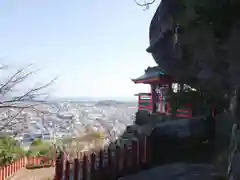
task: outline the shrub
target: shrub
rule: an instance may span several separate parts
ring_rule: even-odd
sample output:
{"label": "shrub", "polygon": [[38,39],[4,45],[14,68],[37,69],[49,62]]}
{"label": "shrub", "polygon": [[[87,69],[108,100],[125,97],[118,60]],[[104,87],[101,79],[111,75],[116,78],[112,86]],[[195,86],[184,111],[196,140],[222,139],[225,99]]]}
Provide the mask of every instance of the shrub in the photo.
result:
{"label": "shrub", "polygon": [[34,169],[47,168],[52,166],[52,164],[40,164],[38,165],[26,165],[26,169]]}
{"label": "shrub", "polygon": [[51,146],[52,148],[51,144],[47,143],[48,142],[43,142],[40,140],[41,141],[36,140],[36,142],[31,144],[30,148],[29,149],[30,152],[29,153],[30,156],[40,156],[49,154],[50,152]]}
{"label": "shrub", "polygon": [[38,138],[34,140],[31,144],[31,146],[38,146],[42,144],[43,143],[41,139]]}
{"label": "shrub", "polygon": [[22,149],[21,148],[18,144],[13,138],[9,137],[0,137],[0,166],[5,166],[3,165],[9,164],[18,159],[24,156],[25,155],[25,151]]}

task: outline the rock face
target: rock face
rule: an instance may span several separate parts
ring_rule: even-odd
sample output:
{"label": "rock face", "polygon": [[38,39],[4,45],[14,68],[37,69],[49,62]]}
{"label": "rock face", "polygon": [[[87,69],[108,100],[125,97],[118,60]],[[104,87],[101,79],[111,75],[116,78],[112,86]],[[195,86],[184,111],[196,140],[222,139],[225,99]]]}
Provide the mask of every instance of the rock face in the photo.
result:
{"label": "rock face", "polygon": [[[235,0],[162,0],[151,22],[149,36],[150,42],[150,46],[147,50],[153,57],[158,65],[166,71],[173,78],[181,82],[206,91],[210,92],[212,98],[218,103],[226,98],[229,100],[224,103],[229,105],[234,121],[238,125],[235,132],[240,132],[240,60],[240,48],[239,44],[240,40],[240,12],[239,14],[240,5],[239,1]],[[240,175],[234,171],[239,163],[234,162],[234,156],[240,153],[240,147],[238,139],[240,139],[240,133],[233,133],[232,137],[234,146],[231,151],[233,157],[232,169],[229,175],[236,174]]]}
{"label": "rock face", "polygon": [[232,87],[238,85],[240,78],[240,61],[238,61],[240,54],[238,43],[240,39],[240,19],[236,9],[240,7],[240,4],[235,1],[217,0],[197,0],[193,1],[185,0],[162,0],[151,22],[150,27],[149,40],[150,38],[150,47],[146,50],[150,52],[158,65],[169,73],[174,78],[191,85],[197,86],[209,90],[214,86],[222,90],[227,91]]}
{"label": "rock face", "polygon": [[[211,140],[212,138],[210,133],[208,133],[207,120],[201,119],[178,119],[180,120],[175,120],[163,122],[156,125],[151,134],[151,138],[153,147],[153,152],[154,160],[156,164],[164,164],[174,162],[190,162],[194,163],[198,162],[203,163],[210,162],[212,158],[211,157],[211,148],[213,145]],[[207,143],[203,143],[206,141]]]}

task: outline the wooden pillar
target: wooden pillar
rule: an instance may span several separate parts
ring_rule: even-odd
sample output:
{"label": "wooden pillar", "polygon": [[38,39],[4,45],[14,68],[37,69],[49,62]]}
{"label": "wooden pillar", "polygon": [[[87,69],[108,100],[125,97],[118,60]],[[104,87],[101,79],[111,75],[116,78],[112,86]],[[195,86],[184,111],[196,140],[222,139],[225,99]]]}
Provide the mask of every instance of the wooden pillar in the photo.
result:
{"label": "wooden pillar", "polygon": [[[171,80],[168,84],[168,90],[167,94],[170,94],[168,93],[172,94],[173,91],[172,86],[172,82]],[[167,102],[167,114],[171,113],[171,105],[169,101],[167,100],[166,104]]]}
{"label": "wooden pillar", "polygon": [[151,91],[152,105],[152,112],[155,113],[157,108],[156,105],[156,84],[151,84]]}
{"label": "wooden pillar", "polygon": [[183,92],[184,90],[184,83],[180,83],[180,92]]}
{"label": "wooden pillar", "polygon": [[162,114],[163,110],[163,96],[162,93],[159,97],[159,101],[160,111]]}
{"label": "wooden pillar", "polygon": [[138,111],[141,110],[140,107],[140,100],[141,96],[140,98],[141,95],[138,95]]}

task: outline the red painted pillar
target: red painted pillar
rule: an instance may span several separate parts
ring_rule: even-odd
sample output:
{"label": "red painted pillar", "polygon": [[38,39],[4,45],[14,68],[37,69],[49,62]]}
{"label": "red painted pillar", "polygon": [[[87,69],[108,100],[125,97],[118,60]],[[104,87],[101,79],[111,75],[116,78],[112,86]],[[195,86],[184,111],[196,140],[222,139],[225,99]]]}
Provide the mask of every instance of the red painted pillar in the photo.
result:
{"label": "red painted pillar", "polygon": [[145,162],[145,137],[141,137],[138,141],[139,141],[139,166],[142,167],[144,166]]}
{"label": "red painted pillar", "polygon": [[0,180],[4,180],[4,169],[2,168],[0,168]]}
{"label": "red painted pillar", "polygon": [[62,151],[60,151],[59,155],[56,160],[55,171],[55,180],[61,180],[63,176],[63,164],[64,166],[63,162],[64,160],[63,157],[64,159],[63,155],[64,156]]}
{"label": "red painted pillar", "polygon": [[131,155],[132,161],[132,171],[135,172],[138,170],[139,166],[139,144],[137,140],[132,140],[132,151]]}
{"label": "red painted pillar", "polygon": [[3,168],[3,173],[4,171],[3,175],[4,179],[3,180],[7,177],[7,167],[5,165]]}
{"label": "red painted pillar", "polygon": [[114,166],[113,162],[112,152],[113,154],[113,152],[111,148],[109,146],[108,148],[108,169],[109,173],[108,176],[109,179],[113,179],[114,177],[114,171],[113,164]]}
{"label": "red painted pillar", "polygon": [[80,164],[79,159],[76,158],[74,161],[74,180],[79,180],[80,179],[79,175],[81,174],[79,174],[80,168]]}
{"label": "red painted pillar", "polygon": [[140,111],[141,110],[140,105],[140,98],[141,98],[139,94],[138,96],[138,111]]}
{"label": "red painted pillar", "polygon": [[116,144],[115,155],[115,163],[114,172],[115,178],[113,179],[118,179],[119,175],[119,171],[120,167],[119,169],[120,159],[120,150],[121,150],[119,146]]}
{"label": "red painted pillar", "polygon": [[163,95],[159,96],[159,100],[160,112],[163,113],[163,96],[161,96]]}
{"label": "red painted pillar", "polygon": [[[91,164],[90,169],[91,167],[90,172],[90,180],[96,180],[97,177],[96,172],[96,155],[97,154],[93,153],[91,155],[91,162],[90,160]],[[76,180],[78,180],[77,178]]]}
{"label": "red painted pillar", "polygon": [[66,166],[65,173],[65,180],[70,180],[70,164],[69,160],[66,160],[66,162],[65,166],[66,164],[65,168]]}
{"label": "red painted pillar", "polygon": [[157,96],[156,91],[156,85],[155,84],[151,84],[151,92],[152,106],[152,112],[155,113],[157,109],[156,108],[156,100]]}
{"label": "red painted pillar", "polygon": [[84,153],[83,157],[82,170],[82,180],[88,180],[88,156]]}
{"label": "red painted pillar", "polygon": [[123,157],[122,161],[123,159],[122,168],[122,174],[121,175],[125,176],[128,172],[128,167],[129,169],[128,164],[128,148],[126,143],[125,143],[122,151],[123,153],[122,159]]}
{"label": "red painted pillar", "polygon": [[11,176],[10,175],[10,167],[11,166],[7,165],[7,177]]}
{"label": "red painted pillar", "polygon": [[100,150],[99,153],[99,178],[100,180],[104,180],[105,179],[105,175],[104,162],[104,156],[103,152],[104,154],[103,150]]}
{"label": "red painted pillar", "polygon": [[146,164],[148,166],[150,166],[152,162],[152,142],[150,136],[146,136],[145,139],[145,150]]}

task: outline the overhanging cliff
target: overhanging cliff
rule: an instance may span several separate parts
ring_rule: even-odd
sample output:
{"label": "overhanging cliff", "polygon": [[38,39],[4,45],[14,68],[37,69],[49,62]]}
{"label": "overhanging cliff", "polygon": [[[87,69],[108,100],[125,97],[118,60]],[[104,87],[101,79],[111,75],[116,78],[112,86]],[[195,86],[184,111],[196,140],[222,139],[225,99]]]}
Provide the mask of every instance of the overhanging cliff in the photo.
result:
{"label": "overhanging cliff", "polygon": [[238,46],[240,39],[240,15],[239,11],[240,7],[240,3],[235,0],[162,0],[154,15],[150,25],[150,34],[149,32],[150,45],[147,51],[150,52],[158,65],[165,70],[173,77],[176,79],[194,86],[209,90],[216,89],[227,91],[232,87],[238,85],[240,78],[240,46]]}

